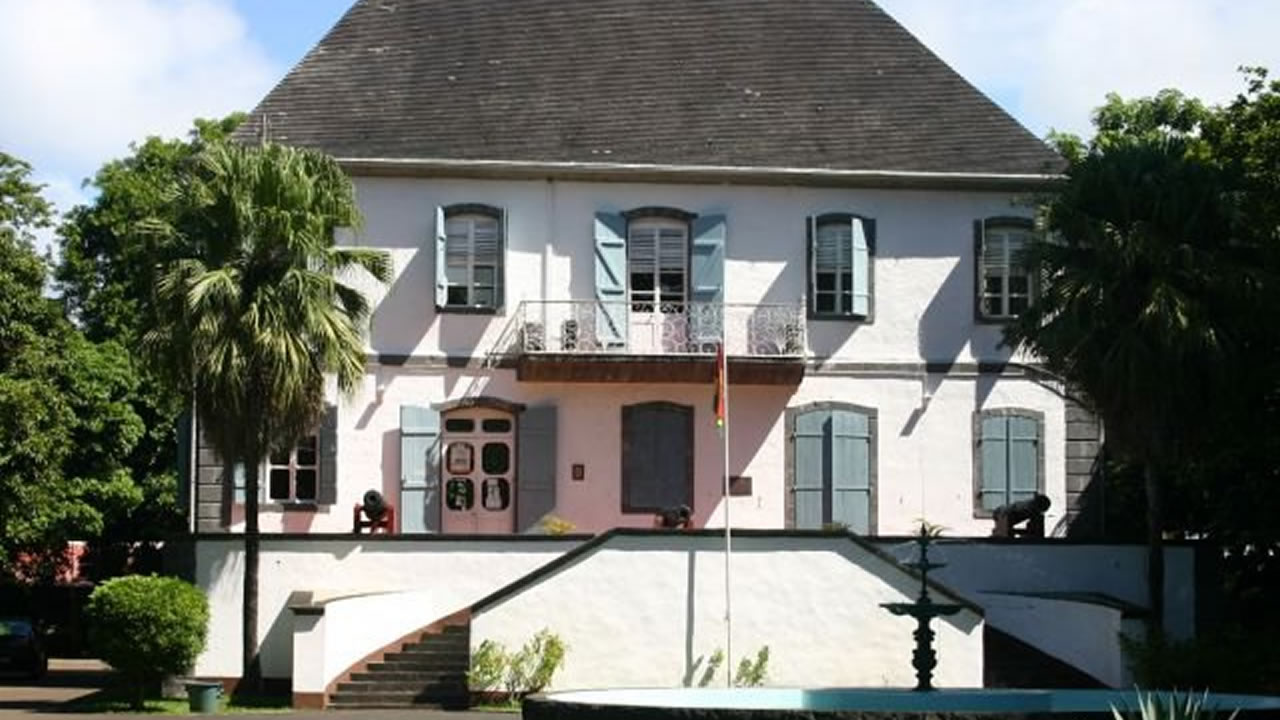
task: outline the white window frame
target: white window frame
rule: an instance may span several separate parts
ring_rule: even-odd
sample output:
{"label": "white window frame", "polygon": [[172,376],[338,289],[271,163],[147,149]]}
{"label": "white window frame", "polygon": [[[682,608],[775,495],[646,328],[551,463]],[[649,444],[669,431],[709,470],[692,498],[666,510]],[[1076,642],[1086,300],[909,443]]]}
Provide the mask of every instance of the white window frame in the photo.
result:
{"label": "white window frame", "polygon": [[[312,504],[318,503],[320,494],[321,468],[320,438],[318,433],[312,433],[303,437],[289,452],[287,464],[273,463],[270,454],[263,464],[263,484],[268,502]],[[309,498],[298,498],[297,493],[297,471],[310,469],[314,474],[314,496]],[[288,497],[275,497],[271,495],[272,485],[271,478],[272,470],[283,470],[289,472],[289,490]],[[314,455],[314,464],[300,464],[297,459],[299,446],[308,441],[312,443]]]}
{"label": "white window frame", "polygon": [[[995,320],[1009,320],[1017,317],[1018,313],[1012,312],[1010,306],[1013,299],[1022,298],[1028,306],[1034,301],[1035,289],[1032,274],[1028,268],[1016,261],[1015,256],[1026,249],[1034,239],[1033,228],[1011,223],[984,223],[980,257],[976,258],[978,265],[978,307],[983,318]],[[1026,278],[1026,293],[1013,293],[1010,289],[1010,280],[1016,277]],[[999,279],[999,289],[995,292],[988,292],[988,279]],[[1021,245],[1017,250],[1010,250],[1011,240],[1019,240]],[[999,306],[993,311],[989,307],[989,300],[995,300]],[[1000,252],[1000,257],[992,258],[995,262],[987,262],[994,252]],[[997,240],[1000,246],[998,251],[992,250]]]}
{"label": "white window frame", "polygon": [[[628,302],[632,312],[683,313],[689,301],[690,245],[690,227],[688,222],[668,218],[648,216],[629,220],[627,228],[627,286]],[[652,276],[653,284],[652,299],[638,301],[634,295],[633,276],[637,274],[634,250],[637,246],[637,235],[651,234],[654,253],[652,260]],[[674,257],[668,252],[664,258],[662,242],[662,230],[677,230],[681,233],[678,265],[670,262]],[[661,278],[663,272],[677,272],[681,274],[682,280],[678,299],[669,299],[662,293]],[[636,310],[637,306],[649,305],[653,310]]]}
{"label": "white window frame", "polygon": [[[502,223],[499,218],[480,212],[459,212],[445,214],[445,309],[471,308],[498,309],[503,302],[500,296],[504,257],[504,243]],[[476,301],[476,292],[479,286],[476,280],[477,259],[476,244],[476,227],[481,222],[493,225],[495,250],[492,284],[486,286],[492,293],[492,303],[480,303]],[[465,243],[465,281],[455,282],[450,281],[451,259],[456,256],[451,251],[455,242]],[[462,288],[466,295],[464,303],[450,302],[451,290]],[[465,234],[459,235],[453,231],[460,225],[465,225]]]}

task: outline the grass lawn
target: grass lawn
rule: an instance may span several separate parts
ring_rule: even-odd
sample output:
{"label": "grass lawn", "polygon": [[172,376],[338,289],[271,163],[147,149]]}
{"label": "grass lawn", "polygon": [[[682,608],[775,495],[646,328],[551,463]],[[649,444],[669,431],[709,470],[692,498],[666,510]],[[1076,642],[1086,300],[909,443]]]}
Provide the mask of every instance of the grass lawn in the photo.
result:
{"label": "grass lawn", "polygon": [[[76,713],[132,713],[128,693],[119,688],[109,688],[69,702],[58,707],[59,712]],[[291,711],[289,697],[260,697],[222,696],[219,701],[219,712],[228,714],[243,713],[286,713]],[[189,703],[186,698],[174,699],[148,698],[145,703],[144,713],[153,714],[180,715],[192,714],[189,709]]]}

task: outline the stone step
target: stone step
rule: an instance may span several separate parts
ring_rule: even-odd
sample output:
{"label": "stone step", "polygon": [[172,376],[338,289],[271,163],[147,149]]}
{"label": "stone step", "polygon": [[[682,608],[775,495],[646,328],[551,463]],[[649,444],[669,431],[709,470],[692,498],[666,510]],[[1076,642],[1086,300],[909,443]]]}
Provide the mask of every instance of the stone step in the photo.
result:
{"label": "stone step", "polygon": [[373,682],[377,681],[398,682],[418,682],[423,684],[451,680],[465,680],[466,672],[459,669],[449,669],[451,670],[427,671],[404,671],[386,670],[374,672],[354,672],[348,680],[352,682]]}
{"label": "stone step", "polygon": [[402,691],[388,690],[339,692],[332,695],[329,700],[330,707],[401,707],[415,705],[434,705],[447,708],[466,707],[469,695],[455,685],[446,688],[434,689],[427,688]]}
{"label": "stone step", "polygon": [[405,672],[418,673],[422,672],[435,673],[465,673],[469,667],[466,662],[414,661],[405,661],[391,660],[385,661],[372,662],[365,668],[365,672],[380,674],[386,672]]}
{"label": "stone step", "polygon": [[435,660],[460,662],[464,664],[469,664],[470,652],[466,649],[447,649],[435,648],[425,649],[419,648],[389,652],[385,654],[383,659],[389,661],[414,661]]}
{"label": "stone step", "polygon": [[425,681],[420,679],[396,680],[379,677],[372,680],[361,680],[338,683],[336,690],[337,694],[384,692],[424,693],[440,694],[438,693],[453,694],[461,692],[466,686],[465,677],[454,675]]}

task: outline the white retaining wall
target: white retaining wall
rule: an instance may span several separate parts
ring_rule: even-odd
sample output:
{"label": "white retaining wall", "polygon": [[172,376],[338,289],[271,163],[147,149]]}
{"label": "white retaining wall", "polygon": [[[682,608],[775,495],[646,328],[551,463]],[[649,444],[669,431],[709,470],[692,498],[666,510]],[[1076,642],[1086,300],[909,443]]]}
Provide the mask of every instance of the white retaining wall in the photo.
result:
{"label": "white retaining wall", "polygon": [[[565,667],[554,678],[553,689],[657,686],[672,687],[696,681],[712,652],[728,647],[725,619],[725,569],[722,539],[710,536],[616,535],[594,552],[475,614],[472,623],[472,649],[488,638],[516,649],[544,626],[559,635],[568,645]],[[732,656],[717,675],[720,684],[740,659],[769,646],[768,684],[776,686],[914,686],[911,658],[915,620],[892,616],[880,603],[912,601],[919,592],[919,582],[885,559],[844,537],[750,536],[733,540],[732,571]],[[939,660],[934,683],[946,687],[977,687],[983,683],[982,615],[968,607],[953,617],[934,622]]]}
{"label": "white retaining wall", "polygon": [[[261,546],[258,629],[264,678],[284,678],[293,675],[294,619],[285,602],[293,591],[308,591],[329,597],[412,590],[413,612],[403,612],[403,598],[371,599],[350,605],[353,612],[348,616],[341,604],[334,608],[341,622],[326,623],[324,665],[336,673],[394,639],[464,607],[578,545],[582,540],[549,538],[486,540],[459,538],[408,541],[395,538],[348,537],[263,538]],[[209,597],[211,612],[208,646],[196,663],[195,674],[204,677],[241,677],[241,624],[243,538],[232,536],[224,538],[202,537],[196,544],[196,581]],[[392,603],[373,614],[354,613],[362,604]],[[319,656],[306,658],[306,662],[321,662]]]}

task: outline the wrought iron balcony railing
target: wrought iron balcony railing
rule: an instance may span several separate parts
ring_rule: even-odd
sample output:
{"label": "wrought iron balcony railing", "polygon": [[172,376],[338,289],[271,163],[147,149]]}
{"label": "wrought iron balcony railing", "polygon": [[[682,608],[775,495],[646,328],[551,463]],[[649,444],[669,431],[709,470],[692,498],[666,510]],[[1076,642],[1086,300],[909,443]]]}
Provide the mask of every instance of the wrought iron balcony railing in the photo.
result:
{"label": "wrought iron balcony railing", "polygon": [[804,356],[806,345],[804,304],[731,304],[690,302],[674,304],[607,302],[592,300],[549,300],[521,302],[497,347],[505,355],[537,354],[706,355],[715,354],[717,345],[723,337],[727,355],[767,358],[798,358]]}

